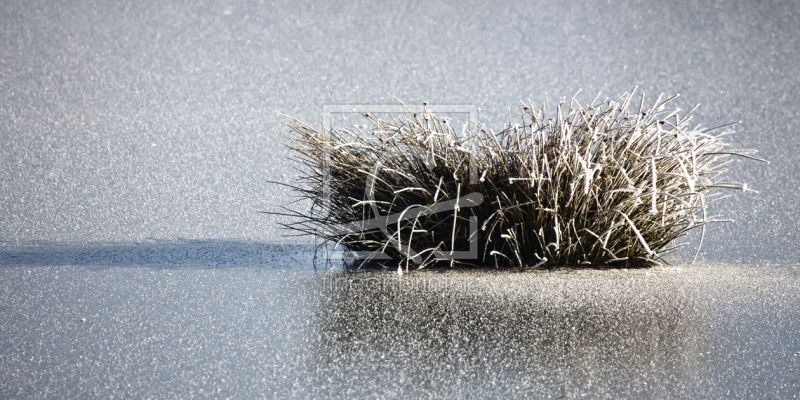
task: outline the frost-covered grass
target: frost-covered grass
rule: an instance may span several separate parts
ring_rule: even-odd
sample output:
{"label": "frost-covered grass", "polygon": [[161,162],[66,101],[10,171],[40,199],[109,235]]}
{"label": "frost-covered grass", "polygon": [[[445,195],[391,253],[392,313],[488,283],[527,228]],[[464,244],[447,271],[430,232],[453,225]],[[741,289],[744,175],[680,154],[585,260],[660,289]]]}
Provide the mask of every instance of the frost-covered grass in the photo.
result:
{"label": "frost-covered grass", "polygon": [[[521,106],[519,119],[496,134],[475,120],[458,128],[428,112],[414,113],[404,107],[405,113],[382,118],[366,108],[360,109],[369,125],[367,129],[345,128],[321,133],[310,125],[294,119],[285,135],[294,160],[302,165],[300,182],[292,186],[301,200],[311,201],[309,210],[287,210],[296,220],[283,227],[320,238],[348,251],[383,253],[406,265],[418,268],[442,262],[510,266],[627,266],[633,263],[662,262],[662,257],[682,246],[675,241],[694,228],[702,229],[698,251],[705,235],[705,225],[719,220],[709,216],[708,208],[723,196],[717,188],[748,190],[748,185],[721,181],[720,176],[737,157],[753,159],[752,151],[727,149],[723,138],[733,132],[728,125],[711,129],[689,126],[691,112],[666,107],[676,96],[664,100],[662,96],[650,107],[644,105],[644,97],[627,94],[583,107],[574,97],[551,107],[547,102],[538,109],[531,102]],[[477,240],[478,251],[476,259],[448,261],[443,255],[470,249],[469,239]],[[477,232],[470,232],[470,218],[477,221]]]}

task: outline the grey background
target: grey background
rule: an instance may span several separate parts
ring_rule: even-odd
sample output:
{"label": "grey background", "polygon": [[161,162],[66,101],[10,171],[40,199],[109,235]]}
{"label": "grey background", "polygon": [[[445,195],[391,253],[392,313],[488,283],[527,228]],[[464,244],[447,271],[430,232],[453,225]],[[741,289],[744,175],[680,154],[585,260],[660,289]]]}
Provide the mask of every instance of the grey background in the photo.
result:
{"label": "grey background", "polygon": [[43,241],[136,241],[148,239],[238,239],[272,242],[286,241],[276,226],[280,219],[255,213],[259,210],[274,211],[291,200],[288,193],[265,180],[292,182],[296,174],[276,141],[288,122],[278,111],[321,126],[322,104],[388,103],[388,92],[407,102],[478,104],[482,120],[498,129],[521,100],[568,97],[583,88],[579,98],[586,104],[599,92],[614,97],[638,85],[652,102],[659,93],[681,94],[678,104],[686,110],[701,102],[695,121],[709,127],[741,119],[732,146],[758,149],[771,165],[750,163],[733,171],[729,177],[750,183],[761,195],[735,193],[711,213],[736,218],[736,223],[711,228],[704,247],[709,258],[797,259],[800,176],[798,169],[800,66],[800,5],[793,1],[775,1],[559,2],[402,2],[394,5],[377,2],[184,2],[2,1],[0,14],[0,240],[6,242]]}
{"label": "grey background", "polygon": [[[0,397],[349,398],[357,397],[468,398],[791,398],[800,393],[800,248],[799,197],[800,3],[735,1],[599,2],[400,2],[334,2],[18,1],[0,0]],[[746,163],[730,172],[728,180],[748,182],[761,194],[735,192],[710,212],[737,222],[710,227],[704,246],[705,263],[687,265],[693,247],[671,266],[629,270],[477,271],[424,271],[399,276],[383,271],[349,274],[333,271],[301,240],[283,238],[278,217],[256,214],[258,210],[276,211],[291,200],[288,192],[265,181],[293,182],[297,175],[276,141],[288,122],[278,111],[321,126],[323,104],[387,103],[389,92],[408,103],[476,104],[483,122],[499,130],[520,100],[568,97],[580,89],[584,105],[598,93],[615,97],[637,85],[651,102],[661,93],[682,95],[676,103],[686,110],[702,102],[695,121],[709,127],[741,120],[731,148],[756,148],[771,164]],[[370,282],[353,289],[350,281]]]}

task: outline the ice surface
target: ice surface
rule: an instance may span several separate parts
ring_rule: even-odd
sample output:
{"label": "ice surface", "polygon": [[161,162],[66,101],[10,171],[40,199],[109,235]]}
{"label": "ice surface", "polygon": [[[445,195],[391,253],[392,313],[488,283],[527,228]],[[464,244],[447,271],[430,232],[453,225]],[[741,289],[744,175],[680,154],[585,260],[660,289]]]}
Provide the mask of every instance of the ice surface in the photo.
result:
{"label": "ice surface", "polygon": [[[367,397],[456,398],[667,398],[792,397],[800,391],[800,265],[685,264],[641,270],[562,270],[526,273],[487,271],[414,272],[400,276],[387,272],[344,273],[310,269],[308,260],[289,258],[310,252],[284,252],[285,261],[243,263],[232,268],[102,264],[91,261],[84,250],[75,249],[72,265],[27,266],[21,261],[0,268],[0,397],[237,397],[362,398]],[[217,253],[236,259],[248,259],[245,246],[227,246]],[[177,244],[162,253],[187,251]],[[135,249],[119,249],[135,260]],[[53,251],[70,254],[64,247]]]}
{"label": "ice surface", "polygon": [[799,258],[800,124],[795,123],[800,97],[799,6],[792,1],[757,4],[746,1],[706,4],[686,1],[660,5],[632,2],[541,4],[461,2],[420,4],[259,2],[224,4],[106,2],[10,1],[0,11],[0,138],[0,240],[129,241],[148,239],[244,239],[273,242],[285,240],[276,225],[280,218],[255,213],[259,210],[276,211],[291,200],[286,189],[265,183],[270,179],[291,182],[296,175],[277,140],[288,122],[278,111],[321,126],[322,104],[390,103],[389,92],[408,103],[476,104],[480,109],[480,119],[498,131],[521,100],[552,101],[584,89],[579,98],[586,104],[599,92],[612,97],[638,86],[653,102],[659,93],[682,94],[677,104],[686,110],[701,102],[696,121],[708,127],[742,120],[732,146],[758,149],[771,165],[748,163],[732,171],[731,180],[748,182],[762,194],[736,192],[716,210],[737,222],[713,227],[704,241],[707,256],[793,260]]}
{"label": "ice surface", "polygon": [[[244,1],[239,3],[10,1],[0,11],[0,397],[341,397],[379,395],[390,397],[562,397],[793,397],[799,392],[797,261],[800,257],[800,42],[800,5],[792,1],[754,2],[502,2],[282,2]],[[308,239],[285,238],[276,227],[281,218],[256,213],[277,210],[292,200],[288,191],[265,181],[292,181],[297,176],[277,139],[288,121],[278,111],[320,126],[323,104],[388,103],[390,93],[408,103],[476,104],[482,121],[499,130],[521,100],[554,101],[582,89],[579,99],[586,104],[599,92],[613,97],[637,85],[653,102],[659,93],[681,94],[677,104],[686,110],[701,102],[695,121],[709,127],[740,120],[731,148],[756,148],[771,164],[744,163],[731,171],[730,180],[746,182],[761,194],[736,192],[709,212],[736,222],[709,227],[700,257],[710,264],[674,270],[576,272],[569,274],[443,274],[447,282],[479,282],[484,292],[420,289],[410,298],[390,287],[352,297],[313,266]],[[428,274],[402,276],[413,282]]]}

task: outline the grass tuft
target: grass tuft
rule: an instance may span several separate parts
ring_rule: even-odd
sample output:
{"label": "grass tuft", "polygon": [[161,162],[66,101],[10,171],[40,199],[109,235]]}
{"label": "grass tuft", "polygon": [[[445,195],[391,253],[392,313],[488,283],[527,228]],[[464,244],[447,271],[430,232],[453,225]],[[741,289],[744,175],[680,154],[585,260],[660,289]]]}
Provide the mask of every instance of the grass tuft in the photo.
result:
{"label": "grass tuft", "polygon": [[[546,103],[538,109],[531,103],[522,103],[519,121],[496,133],[472,120],[460,133],[448,122],[427,111],[415,114],[403,105],[404,113],[381,118],[367,109],[359,110],[369,124],[367,129],[345,128],[322,132],[294,118],[285,136],[294,161],[302,165],[299,184],[292,187],[301,200],[311,201],[308,211],[285,210],[298,220],[281,225],[297,233],[314,235],[350,253],[371,254],[368,260],[390,258],[411,269],[445,263],[452,264],[537,267],[574,266],[619,266],[663,262],[663,257],[681,247],[674,242],[695,227],[703,230],[695,254],[696,258],[705,235],[705,225],[721,221],[709,218],[707,208],[722,197],[718,188],[749,190],[746,184],[722,182],[719,178],[736,157],[764,161],[752,156],[753,151],[727,149],[722,139],[733,132],[729,126],[707,129],[689,126],[690,114],[667,106],[676,96],[664,99],[661,95],[652,107],[644,106],[644,97],[627,94],[583,107],[574,99],[559,102],[554,109]],[[453,260],[453,254],[470,250],[470,245],[477,246],[477,257]]]}

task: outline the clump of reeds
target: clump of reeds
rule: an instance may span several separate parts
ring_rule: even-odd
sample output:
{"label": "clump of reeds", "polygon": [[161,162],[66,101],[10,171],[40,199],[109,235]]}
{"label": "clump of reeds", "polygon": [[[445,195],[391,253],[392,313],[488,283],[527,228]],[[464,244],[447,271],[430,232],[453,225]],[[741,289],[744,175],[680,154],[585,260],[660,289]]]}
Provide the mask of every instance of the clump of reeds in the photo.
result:
{"label": "clump of reeds", "polygon": [[[522,104],[520,120],[495,133],[473,120],[459,134],[451,124],[427,111],[414,113],[404,106],[404,114],[381,118],[367,109],[361,111],[369,125],[367,129],[347,128],[321,132],[295,119],[286,135],[293,159],[304,166],[299,185],[291,187],[312,205],[308,211],[289,211],[298,221],[282,225],[295,231],[316,236],[345,250],[372,259],[392,258],[407,267],[419,268],[440,262],[482,265],[551,266],[625,266],[635,263],[657,262],[681,246],[674,241],[696,227],[702,228],[699,251],[707,224],[719,221],[709,217],[707,207],[721,197],[716,188],[748,189],[747,185],[719,181],[720,174],[732,164],[732,156],[751,158],[752,151],[726,149],[722,138],[732,132],[729,125],[711,129],[689,126],[690,113],[665,107],[676,95],[645,108],[644,99],[628,94],[584,107],[573,98],[552,108],[546,103],[537,110],[532,103]],[[467,251],[477,245],[472,259],[452,255]]]}

